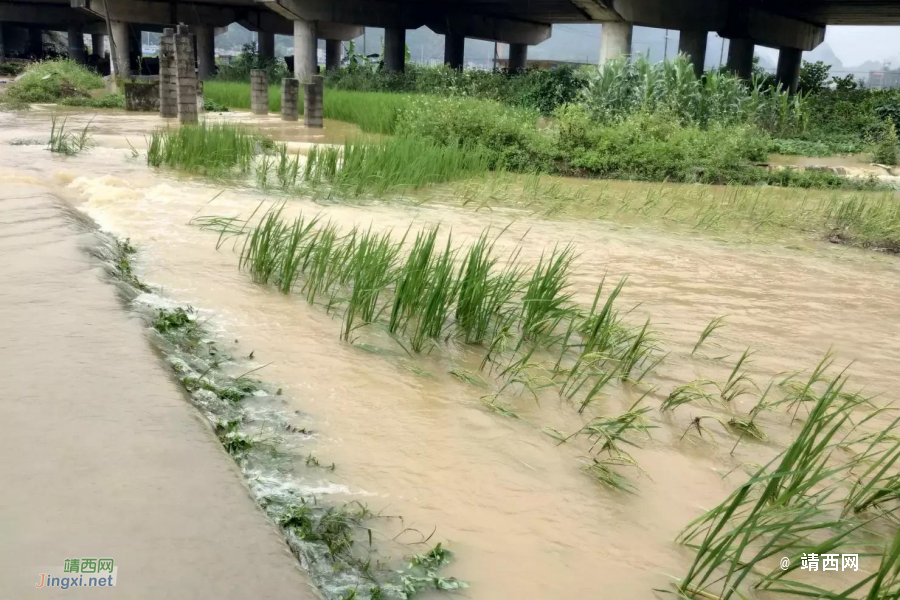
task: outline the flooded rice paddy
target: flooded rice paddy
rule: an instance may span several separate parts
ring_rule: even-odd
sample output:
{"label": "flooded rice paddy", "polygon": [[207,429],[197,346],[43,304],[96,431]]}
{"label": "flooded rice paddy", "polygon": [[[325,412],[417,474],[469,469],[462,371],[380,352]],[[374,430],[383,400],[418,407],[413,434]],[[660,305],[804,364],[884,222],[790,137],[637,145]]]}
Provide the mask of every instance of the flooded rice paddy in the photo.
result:
{"label": "flooded rice paddy", "polygon": [[[639,326],[649,317],[666,359],[647,380],[659,389],[650,395],[652,437],[632,452],[643,473],[629,472],[635,495],[605,489],[582,471],[585,446],[558,443],[543,431],[547,426],[569,434],[584,425],[584,418],[554,394],[508,396],[505,400],[523,419],[512,419],[487,411],[480,399],[487,391],[450,375],[452,369],[473,367],[463,352],[446,351],[411,357],[376,333],[366,338],[385,350],[374,352],[340,341],[340,317],[271,288],[254,285],[238,268],[232,242],[216,249],[218,235],[189,224],[196,215],[248,216],[262,203],[274,202],[259,191],[148,168],[143,155],[144,135],[160,124],[158,117],[71,111],[72,124],[92,122],[96,147],[75,157],[54,156],[39,144],[21,144],[21,140],[46,141],[51,117],[46,109],[25,113],[0,113],[0,191],[22,183],[38,186],[83,211],[106,230],[138,247],[135,268],[142,278],[168,298],[200,308],[210,328],[221,335],[232,354],[248,357],[262,379],[281,387],[317,434],[302,451],[337,467],[308,484],[332,502],[361,501],[373,510],[403,516],[403,525],[443,543],[457,554],[447,572],[471,584],[461,595],[473,598],[646,598],[684,573],[693,556],[673,541],[686,524],[727,496],[741,476],[741,465],[763,463],[793,437],[784,413],[764,414],[760,422],[771,442],[743,441],[731,456],[735,437],[719,427],[710,438],[684,434],[692,417],[716,412],[703,404],[661,415],[654,409],[674,387],[698,379],[724,380],[744,350],[755,350],[748,372],[761,388],[777,374],[813,368],[831,347],[840,366],[852,362],[852,385],[889,398],[900,380],[896,367],[900,358],[900,282],[897,259],[805,239],[799,245],[734,243],[697,235],[671,234],[654,227],[572,217],[550,219],[512,208],[478,211],[445,203],[335,202],[290,199],[284,214],[320,214],[346,231],[357,225],[402,233],[438,223],[460,243],[472,243],[485,228],[507,229],[498,243],[507,250],[521,244],[523,261],[533,264],[558,243],[572,243],[578,253],[572,281],[576,301],[588,307],[600,280],[628,277],[619,305],[634,308],[625,320]],[[270,117],[261,127],[268,135],[299,144],[341,140],[354,133],[348,125],[328,123],[324,137],[298,135]],[[627,409],[641,392],[617,386],[596,404],[597,412],[616,414]],[[690,352],[709,320],[725,315],[726,323],[697,355]],[[45,206],[4,225],[4,233],[25,230],[42,218]],[[611,194],[640,192],[642,184],[624,183],[608,186]],[[67,294],[47,281],[43,294]],[[737,407],[746,412],[754,403],[749,394]]]}

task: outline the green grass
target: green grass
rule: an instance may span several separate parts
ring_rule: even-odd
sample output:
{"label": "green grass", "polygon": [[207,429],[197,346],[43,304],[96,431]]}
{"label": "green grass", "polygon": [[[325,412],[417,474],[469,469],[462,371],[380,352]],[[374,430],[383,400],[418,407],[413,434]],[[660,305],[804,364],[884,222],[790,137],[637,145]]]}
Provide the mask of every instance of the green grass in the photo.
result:
{"label": "green grass", "polygon": [[[326,89],[324,100],[324,117],[357,124],[364,133],[391,134],[395,131],[398,114],[413,98],[407,95],[344,91]],[[204,97],[218,104],[237,109],[250,110],[250,90],[249,83],[239,82],[209,81],[204,84]],[[269,85],[269,111],[278,114],[281,109],[281,85]],[[300,111],[302,115],[303,103],[300,101]]]}
{"label": "green grass", "polygon": [[48,147],[51,152],[62,154],[69,156],[73,156],[88,148],[91,144],[91,137],[89,132],[90,124],[85,125],[83,129],[75,132],[66,130],[66,118],[59,119],[57,115],[51,115],[51,132]]}
{"label": "green grass", "polygon": [[28,66],[19,80],[9,84],[0,98],[0,102],[13,105],[26,105],[32,103],[52,103],[68,98],[88,98],[91,90],[102,89],[105,85],[103,78],[97,73],[85,66],[66,59],[56,59],[33,63]]}
{"label": "green grass", "polygon": [[410,137],[387,138],[384,142],[346,141],[342,147],[328,146],[315,146],[308,152],[304,173],[304,185],[315,188],[327,185],[340,194],[360,195],[365,194],[383,195],[397,188],[413,188],[486,174],[489,168],[488,155],[478,147],[442,145],[427,139],[417,139]]}
{"label": "green grass", "polygon": [[172,129],[157,129],[151,134],[148,146],[147,159],[148,165],[155,167],[166,166],[193,173],[200,173],[215,177],[219,177],[249,173],[253,159],[261,150],[261,146],[266,145],[266,140],[260,135],[242,127],[224,123],[216,124],[201,123]]}

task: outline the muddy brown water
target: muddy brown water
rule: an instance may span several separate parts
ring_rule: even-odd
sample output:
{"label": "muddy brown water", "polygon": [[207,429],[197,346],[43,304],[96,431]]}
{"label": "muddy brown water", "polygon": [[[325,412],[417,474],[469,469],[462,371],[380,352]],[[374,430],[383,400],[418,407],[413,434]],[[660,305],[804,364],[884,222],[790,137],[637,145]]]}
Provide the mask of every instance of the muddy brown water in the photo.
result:
{"label": "muddy brown water", "polygon": [[[729,457],[734,438],[721,432],[716,442],[681,436],[691,417],[711,411],[691,406],[663,418],[653,411],[654,437],[633,453],[645,474],[629,473],[638,490],[635,496],[612,492],[596,484],[580,470],[583,448],[558,445],[540,430],[547,425],[570,433],[582,423],[571,406],[545,397],[538,405],[526,395],[506,399],[529,422],[507,419],[484,410],[478,398],[485,392],[448,375],[458,356],[439,352],[416,359],[367,352],[339,340],[340,319],[302,301],[250,283],[229,243],[216,251],[216,234],[187,224],[195,214],[248,215],[267,197],[255,190],[234,188],[147,167],[144,158],[131,156],[130,145],[140,150],[143,135],[159,124],[157,117],[70,111],[72,126],[92,119],[98,146],[76,157],[55,156],[40,145],[9,145],[10,140],[47,140],[50,112],[39,109],[26,113],[0,113],[0,183],[23,182],[40,186],[82,210],[113,234],[130,238],[139,249],[136,266],[141,276],[169,297],[207,310],[212,327],[228,337],[232,354],[254,355],[252,366],[266,366],[259,375],[285,389],[319,435],[306,451],[338,467],[318,484],[318,491],[337,502],[360,500],[373,509],[403,516],[406,527],[430,534],[457,553],[448,572],[472,584],[462,595],[473,598],[646,598],[684,573],[692,555],[672,542],[686,523],[727,496],[741,476],[723,477],[743,463],[759,463],[792,435],[783,413],[763,417],[773,444],[743,444]],[[744,348],[756,350],[750,372],[761,386],[777,373],[812,368],[831,347],[842,365],[853,361],[853,383],[873,394],[895,389],[900,348],[900,282],[897,259],[821,244],[799,251],[766,244],[732,244],[589,220],[544,220],[509,211],[486,214],[441,205],[401,206],[389,202],[323,205],[293,198],[287,212],[321,213],[346,229],[356,224],[396,229],[441,222],[461,242],[472,241],[486,226],[511,227],[503,239],[510,245],[523,238],[523,259],[533,261],[558,242],[572,242],[580,252],[573,283],[579,302],[589,303],[600,278],[629,278],[620,304],[636,307],[628,320],[638,325],[649,316],[669,357],[652,379],[661,389],[649,402],[654,406],[673,386],[699,378],[724,379]],[[710,318],[728,314],[727,326],[704,351],[708,358],[690,356],[691,347]],[[633,401],[633,394],[619,391],[602,400],[601,412],[615,413]],[[67,294],[47,281],[45,294]],[[344,128],[333,139],[353,134]]]}

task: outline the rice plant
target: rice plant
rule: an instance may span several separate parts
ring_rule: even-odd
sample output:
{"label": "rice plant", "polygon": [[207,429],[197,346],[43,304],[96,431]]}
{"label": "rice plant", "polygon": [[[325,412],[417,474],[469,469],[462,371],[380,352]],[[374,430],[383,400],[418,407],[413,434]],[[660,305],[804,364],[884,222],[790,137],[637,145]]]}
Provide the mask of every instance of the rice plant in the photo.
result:
{"label": "rice plant", "polygon": [[193,173],[200,173],[211,176],[220,177],[248,173],[252,166],[254,156],[260,153],[261,147],[271,145],[271,141],[243,127],[225,123],[210,124],[202,123],[197,125],[187,125],[174,129],[158,129],[152,132],[148,143],[147,164],[154,167],[166,166]]}
{"label": "rice plant", "polygon": [[51,117],[51,132],[48,147],[51,152],[63,154],[69,156],[73,156],[88,148],[91,144],[91,137],[89,132],[90,122],[82,129],[76,132],[66,130],[66,118],[59,119],[54,113]]}
{"label": "rice plant", "polygon": [[309,152],[304,172],[304,184],[314,187],[327,183],[337,191],[354,195],[371,194],[382,195],[396,188],[405,187],[418,188],[426,185],[486,174],[489,166],[485,152],[478,147],[442,145],[427,139],[400,137],[379,142],[347,141],[341,148],[327,147],[315,147]]}
{"label": "rice plant", "polygon": [[[841,394],[846,378],[841,374],[829,382],[827,387],[818,397],[804,426],[790,446],[766,465],[760,468],[726,500],[691,523],[677,539],[696,552],[694,562],[676,586],[685,597],[697,598],[714,596],[726,600],[736,596],[745,598],[744,586],[785,593],[815,592],[810,596],[820,598],[847,598],[842,595],[792,580],[790,576],[800,567],[800,556],[805,553],[827,553],[850,548],[858,552],[867,550],[870,544],[861,534],[869,521],[849,521],[833,509],[838,506],[836,486],[856,464],[856,460],[843,460],[836,454],[848,432],[853,430],[852,411],[860,405]],[[770,568],[768,560],[787,555],[789,566]],[[757,579],[751,583],[745,583],[752,575]]]}
{"label": "rice plant", "polygon": [[725,316],[715,318],[710,321],[701,333],[697,342],[691,352],[693,356],[697,351],[711,335],[719,329],[725,326]]}
{"label": "rice plant", "polygon": [[526,286],[522,304],[521,325],[524,339],[529,340],[536,339],[555,330],[573,311],[568,279],[574,259],[574,249],[570,246],[560,248],[557,245],[549,255],[542,255]]}

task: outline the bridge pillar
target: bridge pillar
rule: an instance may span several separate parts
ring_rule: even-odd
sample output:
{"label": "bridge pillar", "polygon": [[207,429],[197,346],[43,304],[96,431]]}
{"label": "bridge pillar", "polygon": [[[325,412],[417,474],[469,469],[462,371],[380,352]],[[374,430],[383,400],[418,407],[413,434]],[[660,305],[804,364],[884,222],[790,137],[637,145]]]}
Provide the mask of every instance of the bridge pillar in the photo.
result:
{"label": "bridge pillar", "polygon": [[509,49],[508,70],[510,73],[522,71],[526,70],[528,46],[527,44],[509,44]]}
{"label": "bridge pillar", "polygon": [[704,70],[705,58],[707,46],[708,32],[704,30],[683,30],[680,32],[679,45],[679,53],[686,55],[694,69],[694,73],[698,78],[702,76]]}
{"label": "bridge pillar", "polygon": [[274,59],[275,34],[270,32],[258,31],[257,34],[257,48],[258,54],[261,59]]}
{"label": "bridge pillar", "polygon": [[111,67],[111,72],[115,77],[127,79],[131,77],[131,68],[129,58],[129,27],[128,23],[121,21],[110,21]]}
{"label": "bridge pillar", "polygon": [[159,43],[159,63],[160,117],[167,119],[178,117],[178,88],[176,58],[175,33],[174,28],[164,28]]}
{"label": "bridge pillar", "polygon": [[174,39],[175,49],[175,58],[177,89],[178,117],[180,124],[189,124],[198,122],[197,80],[196,75],[194,41],[187,25],[178,25]]}
{"label": "bridge pillar", "polygon": [[269,110],[269,104],[268,89],[269,87],[267,74],[265,70],[257,69],[252,69],[250,73],[251,113],[258,115],[267,115]]}
{"label": "bridge pillar", "polygon": [[40,58],[43,54],[43,30],[39,27],[32,26],[28,28],[27,44],[26,49],[26,54],[35,56]]}
{"label": "bridge pillar", "polygon": [[312,76],[316,75],[318,71],[317,60],[317,22],[312,20],[294,19],[294,77],[301,83],[309,82]]}
{"label": "bridge pillar", "polygon": [[776,81],[792,94],[797,93],[802,57],[802,52],[800,49],[784,47],[780,49],[776,73]]}
{"label": "bridge pillar", "polygon": [[[282,84],[281,121],[297,121],[299,113],[299,97],[300,81],[296,78],[283,78]],[[312,74],[309,79],[312,80]]]}
{"label": "bridge pillar", "polygon": [[459,70],[463,68],[464,60],[465,36],[456,34],[447,33],[444,37],[445,42],[444,53],[444,63],[453,69]]}
{"label": "bridge pillar", "polygon": [[326,39],[325,43],[326,57],[326,70],[330,71],[339,69],[341,64],[342,56],[342,44],[341,40],[333,39]]}
{"label": "bridge pillar", "polygon": [[755,44],[749,39],[732,38],[729,42],[729,46],[727,62],[727,68],[741,79],[750,80],[752,76],[752,69]]}
{"label": "bridge pillar", "polygon": [[127,25],[126,28],[128,32],[128,55],[130,67],[133,75],[135,74],[140,75],[142,54],[142,33],[140,29],[136,29],[134,25]]}
{"label": "bridge pillar", "polygon": [[384,69],[388,72],[403,72],[405,68],[406,38],[406,30],[402,28],[386,28],[384,32]]}
{"label": "bridge pillar", "polygon": [[630,22],[622,21],[606,21],[601,24],[601,39],[599,65],[600,65],[623,56],[629,56],[631,52],[633,30],[633,26]]}
{"label": "bridge pillar", "polygon": [[67,26],[68,50],[69,59],[79,63],[85,63],[87,58],[84,40],[84,30],[83,25],[75,25]]}
{"label": "bridge pillar", "polygon": [[205,26],[200,26],[195,29],[197,53],[198,71],[198,75],[199,79],[204,80],[211,78],[215,73],[215,54],[214,41],[215,33],[213,27]]}
{"label": "bridge pillar", "polygon": [[102,58],[105,54],[105,35],[101,34],[91,34],[91,54]]}
{"label": "bridge pillar", "polygon": [[4,41],[4,26],[2,22],[0,22],[0,64],[3,64],[5,61],[5,57],[6,51]]}

